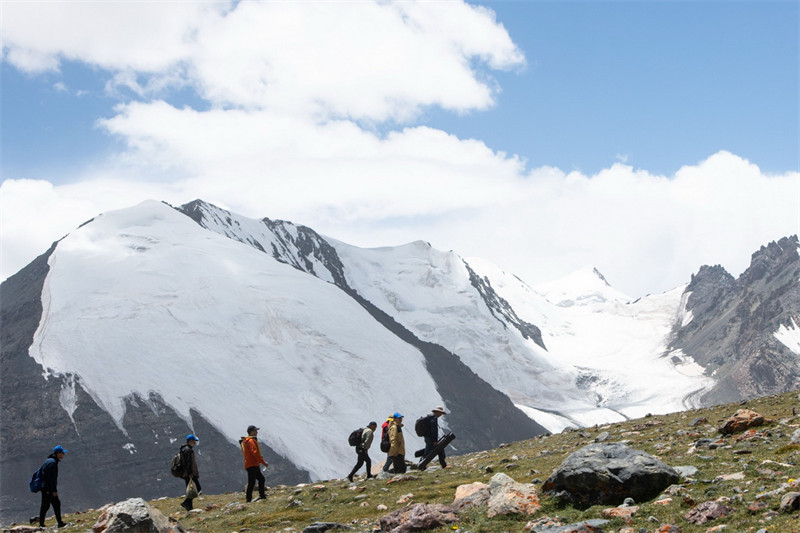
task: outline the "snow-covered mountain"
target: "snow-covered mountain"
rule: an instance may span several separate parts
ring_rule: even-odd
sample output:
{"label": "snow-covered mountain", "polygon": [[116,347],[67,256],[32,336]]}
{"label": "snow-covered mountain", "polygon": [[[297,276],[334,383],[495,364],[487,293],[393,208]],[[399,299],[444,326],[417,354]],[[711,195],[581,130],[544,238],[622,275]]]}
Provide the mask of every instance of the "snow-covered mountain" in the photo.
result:
{"label": "snow-covered mountain", "polygon": [[[167,459],[189,431],[200,435],[201,477],[208,492],[237,489],[244,479],[236,443],[249,423],[260,425],[272,483],[342,477],[355,458],[345,439],[350,430],[399,410],[405,414],[408,426],[436,405],[444,405],[449,413],[441,422],[457,434],[456,451],[473,451],[551,431],[682,409],[708,401],[726,377],[698,338],[697,325],[714,319],[702,295],[712,291],[718,302],[726,284],[705,291],[683,287],[630,302],[591,267],[549,284],[533,287],[486,261],[435,250],[425,242],[375,249],[357,248],[289,222],[249,219],[197,200],[178,209],[156,201],[105,214],[85,223],[0,287],[2,310],[0,473],[3,518],[18,516],[26,506],[25,482],[55,442],[66,445],[78,477],[64,476],[74,506],[97,505],[112,497],[161,495],[182,487],[166,474]],[[782,361],[798,349],[798,272],[797,237],[781,245],[788,255],[759,269],[779,268],[783,286],[738,284],[737,289],[765,301],[781,297],[781,313],[759,314],[765,344],[751,343],[749,350],[765,350]],[[405,433],[409,452],[423,445],[411,429]]]}

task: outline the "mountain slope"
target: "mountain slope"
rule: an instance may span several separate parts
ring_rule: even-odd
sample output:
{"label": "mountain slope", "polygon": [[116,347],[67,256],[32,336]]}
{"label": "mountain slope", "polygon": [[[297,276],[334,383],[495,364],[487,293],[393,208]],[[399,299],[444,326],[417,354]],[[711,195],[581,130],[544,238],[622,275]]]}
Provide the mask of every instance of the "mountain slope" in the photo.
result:
{"label": "mountain slope", "polygon": [[[180,212],[162,203],[148,202],[133,208],[100,215],[56,244],[51,251],[2,285],[3,335],[24,330],[25,334],[3,342],[2,486],[4,519],[23,511],[27,478],[54,442],[69,443],[70,459],[87,474],[87,480],[66,482],[71,506],[99,505],[109,497],[122,497],[135,485],[147,496],[161,495],[176,482],[165,476],[167,459],[189,431],[199,434],[201,472],[206,490],[231,490],[243,482],[237,440],[251,422],[261,425],[272,481],[300,481],[338,476],[352,465],[352,450],[344,440],[351,429],[399,410],[413,418],[440,404],[455,412],[448,418],[463,450],[536,435],[545,431],[441,347],[416,339],[370,306],[337,287],[250,246],[206,230]],[[408,453],[421,446],[420,439],[407,432]],[[30,446],[38,433],[42,444]]]}
{"label": "mountain slope", "polygon": [[[307,227],[266,219],[257,221],[233,214],[197,200],[180,208],[204,227],[269,253],[279,260],[336,284],[346,291],[358,293],[419,338],[440,345],[456,355],[474,372],[510,397],[524,411],[552,431],[571,425],[584,425],[618,420],[651,412],[673,411],[692,404],[688,401],[711,384],[689,360],[678,361],[661,357],[680,305],[680,291],[650,297],[628,306],[626,296],[612,289],[598,271],[580,272],[535,291],[483,260],[465,260],[452,252],[441,252],[420,241],[397,247],[364,249],[319,236]],[[629,360],[646,361],[646,365],[629,365]],[[584,345],[589,338],[593,338],[590,354]]]}
{"label": "mountain slope", "polygon": [[[177,208],[153,201],[99,216],[81,226],[0,287],[3,326],[0,392],[0,484],[3,519],[25,512],[27,478],[54,443],[65,444],[86,478],[64,481],[77,509],[133,494],[155,498],[181,483],[165,475],[168,459],[189,431],[201,435],[199,451],[204,490],[218,492],[239,488],[244,481],[237,441],[249,423],[260,425],[271,484],[341,477],[352,465],[353,451],[344,441],[350,430],[399,410],[411,421],[441,403],[449,412],[440,422],[458,435],[453,451],[470,452],[572,426],[588,426],[703,405],[729,394],[744,396],[795,384],[794,352],[800,352],[797,241],[774,243],[755,255],[753,265],[738,281],[718,269],[703,267],[688,286],[633,301],[612,288],[597,270],[591,268],[535,288],[484,260],[442,252],[421,241],[398,247],[360,249],[290,222],[242,217],[198,200]],[[423,443],[406,430],[408,455]],[[730,353],[720,364],[719,346]]]}

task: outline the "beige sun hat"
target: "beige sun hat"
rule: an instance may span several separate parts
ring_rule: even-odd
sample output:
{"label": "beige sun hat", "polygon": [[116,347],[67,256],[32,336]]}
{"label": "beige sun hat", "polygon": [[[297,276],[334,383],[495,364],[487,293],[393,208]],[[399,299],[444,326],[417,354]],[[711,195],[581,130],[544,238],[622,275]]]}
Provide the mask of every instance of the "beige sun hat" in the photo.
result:
{"label": "beige sun hat", "polygon": [[440,413],[444,415],[447,414],[443,407],[442,406],[438,406],[433,409],[432,410],[433,413]]}

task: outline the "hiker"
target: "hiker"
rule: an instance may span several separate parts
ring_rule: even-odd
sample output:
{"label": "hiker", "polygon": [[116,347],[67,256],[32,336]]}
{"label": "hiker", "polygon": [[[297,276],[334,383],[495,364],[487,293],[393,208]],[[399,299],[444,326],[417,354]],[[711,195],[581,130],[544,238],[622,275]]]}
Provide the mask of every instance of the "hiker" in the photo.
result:
{"label": "hiker", "polygon": [[263,459],[257,439],[259,428],[251,424],[247,429],[248,436],[239,440],[244,458],[244,467],[248,475],[248,481],[246,491],[246,502],[251,502],[253,490],[257,480],[258,486],[259,495],[255,501],[266,499],[265,488],[265,478],[259,467],[263,464],[266,468],[269,464]]}
{"label": "hiker", "polygon": [[377,423],[373,421],[362,431],[360,444],[356,446],[357,462],[355,466],[347,477],[350,482],[353,482],[353,477],[363,464],[366,463],[366,467],[367,479],[376,477],[371,474],[371,460],[368,454],[368,451],[372,443],[374,435],[374,432],[377,428]]}
{"label": "hiker", "polygon": [[387,456],[382,469],[385,472],[389,472],[392,462],[390,455],[388,454],[389,450],[388,434],[389,426],[393,419],[393,415],[389,415],[382,425],[381,446],[381,451],[386,452]]}
{"label": "hiker", "polygon": [[404,437],[402,431],[403,414],[399,413],[394,413],[392,422],[390,423],[388,433],[389,433],[390,449],[388,453],[392,461],[394,468],[394,473],[406,473],[405,454],[405,446]]}
{"label": "hiker", "polygon": [[[442,406],[438,406],[433,409],[431,414],[425,417],[426,425],[424,438],[425,448],[422,456],[425,457],[431,452],[439,439],[439,433],[438,418],[446,414]],[[443,447],[438,454],[439,462],[442,468],[447,468],[444,449]]]}
{"label": "hiker", "polygon": [[[199,443],[199,439],[193,434],[186,436],[186,444],[182,445],[180,449],[181,457],[181,461],[185,469],[185,475],[183,478],[188,489],[189,483],[193,481],[197,489],[198,495],[201,490],[199,479],[199,474],[194,452],[193,447]],[[194,497],[190,498],[188,492],[186,498],[180,505],[189,512],[193,509],[192,501]]]}
{"label": "hiker", "polygon": [[51,505],[57,522],[57,527],[61,528],[67,525],[61,518],[61,503],[59,497],[57,488],[58,474],[58,464],[64,457],[68,450],[64,449],[61,445],[57,445],[41,467],[41,477],[43,483],[41,493],[42,496],[39,514],[39,526],[45,528],[45,516]]}

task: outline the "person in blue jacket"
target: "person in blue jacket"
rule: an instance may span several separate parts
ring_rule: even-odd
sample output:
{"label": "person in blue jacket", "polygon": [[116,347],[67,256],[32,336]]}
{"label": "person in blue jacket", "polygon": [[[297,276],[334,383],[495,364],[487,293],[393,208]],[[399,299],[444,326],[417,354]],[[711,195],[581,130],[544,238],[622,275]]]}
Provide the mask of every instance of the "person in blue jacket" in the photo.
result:
{"label": "person in blue jacket", "polygon": [[51,505],[52,506],[59,529],[68,525],[61,519],[61,503],[59,498],[57,486],[58,478],[58,464],[64,457],[67,452],[61,445],[57,445],[44,463],[41,468],[43,485],[41,492],[42,497],[39,515],[39,527],[45,527],[45,516]]}

